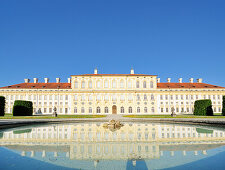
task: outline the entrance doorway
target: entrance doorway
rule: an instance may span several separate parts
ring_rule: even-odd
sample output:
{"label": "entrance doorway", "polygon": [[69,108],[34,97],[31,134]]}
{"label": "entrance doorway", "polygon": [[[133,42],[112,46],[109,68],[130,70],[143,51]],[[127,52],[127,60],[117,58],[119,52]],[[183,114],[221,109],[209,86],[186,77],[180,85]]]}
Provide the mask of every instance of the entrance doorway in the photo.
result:
{"label": "entrance doorway", "polygon": [[113,105],[112,108],[112,114],[117,114],[117,109],[116,105]]}

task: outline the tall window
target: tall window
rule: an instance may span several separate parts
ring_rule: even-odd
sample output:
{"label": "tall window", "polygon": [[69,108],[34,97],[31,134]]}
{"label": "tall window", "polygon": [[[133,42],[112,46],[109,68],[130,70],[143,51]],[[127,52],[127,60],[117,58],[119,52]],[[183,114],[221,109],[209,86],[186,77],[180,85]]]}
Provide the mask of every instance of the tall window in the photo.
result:
{"label": "tall window", "polygon": [[96,112],[99,113],[101,113],[100,107],[97,107],[97,108]]}
{"label": "tall window", "polygon": [[153,81],[150,81],[150,88],[153,88]]}
{"label": "tall window", "polygon": [[121,107],[121,113],[124,113],[124,107]]}
{"label": "tall window", "polygon": [[75,88],[78,88],[78,81],[75,81]]}
{"label": "tall window", "polygon": [[131,101],[132,101],[132,95],[130,93],[128,96],[128,100]]}
{"label": "tall window", "polygon": [[129,107],[128,110],[129,113],[132,113],[132,107]]}
{"label": "tall window", "polygon": [[151,100],[154,100],[154,96],[155,95],[151,94]]}
{"label": "tall window", "polygon": [[92,101],[92,95],[89,95],[89,101]]}
{"label": "tall window", "polygon": [[[78,100],[78,96],[76,95],[74,95],[74,100],[77,101]],[[55,97],[56,97],[56,96],[55,95]]]}
{"label": "tall window", "polygon": [[139,88],[139,81],[137,81],[136,84],[136,88]]}
{"label": "tall window", "polygon": [[144,107],[144,113],[147,113],[148,111],[147,107]]}
{"label": "tall window", "polygon": [[89,107],[89,113],[92,113],[92,107]]}
{"label": "tall window", "polygon": [[92,81],[89,81],[89,88],[92,88]]}
{"label": "tall window", "polygon": [[74,108],[74,113],[77,113],[77,107]]}
{"label": "tall window", "polygon": [[85,81],[82,81],[81,87],[84,88],[85,88]]}
{"label": "tall window", "polygon": [[84,94],[81,96],[81,100],[84,101],[85,101],[85,95]]}
{"label": "tall window", "polygon": [[132,82],[130,81],[128,81],[128,88],[132,88]]}
{"label": "tall window", "polygon": [[154,107],[152,107],[151,110],[152,113],[156,112],[155,111]]}
{"label": "tall window", "polygon": [[144,100],[147,100],[147,96],[148,95],[144,94]]}
{"label": "tall window", "polygon": [[140,96],[141,95],[137,94],[137,101],[140,101]]}
{"label": "tall window", "polygon": [[104,98],[105,101],[108,101],[109,100],[109,96],[106,94]]}
{"label": "tall window", "polygon": [[116,82],[117,81],[113,80],[112,85],[113,88],[116,88]]}
{"label": "tall window", "polygon": [[85,110],[83,106],[81,109],[81,113],[85,113]]}
{"label": "tall window", "polygon": [[140,107],[137,107],[137,113],[140,113]]}
{"label": "tall window", "polygon": [[146,81],[144,81],[143,84],[143,88],[146,88]]}
{"label": "tall window", "polygon": [[101,99],[100,95],[97,95],[97,101],[100,101]]}
{"label": "tall window", "polygon": [[105,107],[105,113],[106,113],[110,112],[108,111],[108,107]]}
{"label": "tall window", "polygon": [[112,98],[113,101],[116,101],[116,95],[113,95]]}
{"label": "tall window", "polygon": [[124,88],[124,81],[122,79],[120,82],[120,88]]}
{"label": "tall window", "polygon": [[107,88],[108,88],[108,82],[109,81],[105,80],[104,87]]}
{"label": "tall window", "polygon": [[101,84],[100,81],[97,81],[97,88],[100,88]]}
{"label": "tall window", "polygon": [[120,100],[122,101],[126,100],[125,99],[124,95],[121,95]]}

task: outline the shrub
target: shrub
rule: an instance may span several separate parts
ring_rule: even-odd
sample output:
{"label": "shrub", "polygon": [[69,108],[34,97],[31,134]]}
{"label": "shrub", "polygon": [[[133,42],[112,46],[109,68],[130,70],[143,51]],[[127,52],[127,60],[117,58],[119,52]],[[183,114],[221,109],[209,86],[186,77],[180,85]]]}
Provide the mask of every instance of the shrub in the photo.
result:
{"label": "shrub", "polygon": [[210,99],[206,99],[204,100],[196,100],[194,104],[194,115],[210,116],[214,116],[213,115],[212,103]]}
{"label": "shrub", "polygon": [[33,103],[30,101],[17,100],[14,102],[13,111],[13,116],[32,116],[33,112]]}
{"label": "shrub", "polygon": [[19,130],[13,131],[13,134],[17,134],[30,133],[32,132],[32,129],[22,129],[24,130]]}
{"label": "shrub", "polygon": [[0,116],[4,116],[5,112],[5,97],[4,96],[0,96]]}
{"label": "shrub", "polygon": [[223,96],[222,111],[222,115],[225,116],[225,96]]}

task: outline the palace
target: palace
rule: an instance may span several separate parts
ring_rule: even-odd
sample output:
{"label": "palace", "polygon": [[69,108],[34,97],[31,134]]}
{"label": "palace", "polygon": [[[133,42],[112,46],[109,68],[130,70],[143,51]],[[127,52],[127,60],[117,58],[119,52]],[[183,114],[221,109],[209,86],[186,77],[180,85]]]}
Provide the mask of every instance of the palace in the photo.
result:
{"label": "palace", "polygon": [[195,100],[202,99],[211,99],[213,106],[213,110],[218,113],[222,111],[222,96],[225,95],[225,88],[219,86],[203,83],[202,79],[198,79],[195,83],[192,77],[188,83],[183,83],[181,77],[177,83],[171,82],[171,78],[168,78],[166,83],[161,83],[159,78],[155,75],[135,74],[133,69],[131,69],[130,74],[98,74],[98,70],[96,68],[93,74],[71,75],[67,83],[60,82],[60,78],[56,78],[56,83],[51,83],[48,78],[44,78],[44,82],[38,82],[38,78],[34,78],[34,82],[30,83],[30,79],[25,79],[24,83],[17,84],[4,87],[0,87],[0,96],[6,96],[6,113],[12,113],[13,104],[15,100],[28,100],[33,102],[34,113],[51,114],[56,106],[58,114],[171,114],[171,108],[174,108],[176,114],[193,113]]}

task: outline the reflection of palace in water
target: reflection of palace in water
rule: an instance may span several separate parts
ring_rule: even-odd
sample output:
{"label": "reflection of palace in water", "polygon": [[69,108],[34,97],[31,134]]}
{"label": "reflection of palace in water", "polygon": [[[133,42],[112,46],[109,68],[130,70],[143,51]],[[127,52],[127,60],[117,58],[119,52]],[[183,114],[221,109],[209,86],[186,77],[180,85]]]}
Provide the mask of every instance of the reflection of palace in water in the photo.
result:
{"label": "reflection of palace in water", "polygon": [[148,124],[138,123],[126,124],[119,130],[115,131],[111,131],[108,129],[104,129],[101,123],[97,124],[88,123],[86,124],[75,124],[53,125],[38,127],[33,127],[30,129],[25,129],[3,132],[0,138],[0,146],[6,147],[10,149],[20,151],[22,156],[29,156],[34,157],[37,152],[41,152],[42,157],[46,157],[50,152],[54,153],[54,157],[57,157],[59,153],[65,153],[69,159],[76,159],[80,160],[93,159],[97,160],[102,159],[118,160],[121,159],[156,159],[163,155],[164,151],[169,151],[172,157],[176,151],[181,151],[184,157],[187,151],[191,151],[194,155],[203,154],[207,154],[207,150],[210,149],[225,145],[225,131],[216,130],[212,130],[200,127],[163,124]]}

